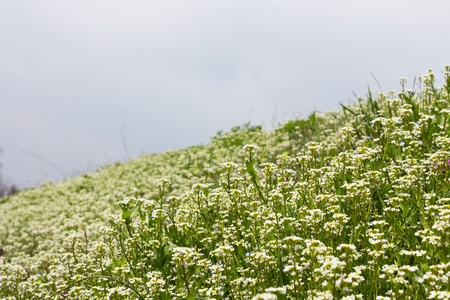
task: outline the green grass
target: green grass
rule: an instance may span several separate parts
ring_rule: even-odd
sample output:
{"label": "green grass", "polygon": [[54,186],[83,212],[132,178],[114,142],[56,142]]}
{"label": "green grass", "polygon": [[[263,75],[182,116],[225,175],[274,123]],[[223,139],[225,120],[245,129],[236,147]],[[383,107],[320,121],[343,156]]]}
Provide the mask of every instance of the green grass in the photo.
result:
{"label": "green grass", "polygon": [[403,79],[400,92],[370,93],[351,104],[342,106],[342,110],[289,121],[270,132],[249,124],[216,134],[208,144],[142,157],[125,164],[115,164],[93,173],[54,184],[50,183],[0,199],[0,298],[19,299],[269,299],[276,296],[280,299],[450,299],[450,126],[450,67],[445,67],[443,87],[434,87],[434,75],[431,71],[420,77],[414,90],[406,90]]}

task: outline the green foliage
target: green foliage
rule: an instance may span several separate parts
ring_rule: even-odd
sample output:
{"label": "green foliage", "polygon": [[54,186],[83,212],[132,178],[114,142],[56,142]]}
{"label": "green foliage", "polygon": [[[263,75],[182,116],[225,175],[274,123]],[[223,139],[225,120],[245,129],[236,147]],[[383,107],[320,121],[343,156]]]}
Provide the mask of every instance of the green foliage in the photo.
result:
{"label": "green foliage", "polygon": [[444,71],[445,85],[439,88],[434,87],[434,74],[430,72],[419,78],[416,91],[405,89],[403,80],[401,92],[371,93],[352,104],[342,105],[342,110],[324,114],[314,113],[306,119],[291,120],[270,132],[249,124],[216,134],[209,144],[142,157],[129,163],[109,166],[93,174],[19,193],[0,205],[0,297],[22,299],[275,299],[275,294],[280,299],[448,299],[450,295],[448,279],[450,272],[450,129],[449,66]]}

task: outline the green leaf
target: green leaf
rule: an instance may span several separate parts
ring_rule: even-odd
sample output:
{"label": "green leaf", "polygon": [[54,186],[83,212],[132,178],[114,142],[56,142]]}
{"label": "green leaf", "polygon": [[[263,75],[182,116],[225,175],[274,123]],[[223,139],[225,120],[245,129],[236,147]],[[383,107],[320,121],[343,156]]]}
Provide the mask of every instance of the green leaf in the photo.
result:
{"label": "green leaf", "polygon": [[126,224],[130,224],[131,222],[131,214],[129,210],[130,209],[127,209],[123,212],[122,217],[125,220]]}
{"label": "green leaf", "polygon": [[341,103],[340,104],[343,109],[345,113],[345,111],[347,111],[351,113],[352,115],[357,116],[357,114],[353,111],[347,107],[345,106]]}
{"label": "green leaf", "polygon": [[122,218],[125,220],[129,219],[131,215],[130,211],[128,209],[124,211],[122,215]]}
{"label": "green leaf", "polygon": [[256,174],[255,170],[253,166],[250,162],[251,161],[246,160],[246,165],[247,171],[250,176],[254,177]]}
{"label": "green leaf", "polygon": [[398,162],[402,161],[402,156],[401,154],[397,149],[393,148],[392,151],[394,159]]}
{"label": "green leaf", "polygon": [[292,230],[289,224],[287,223],[284,224],[284,229],[285,233],[290,234],[292,233]]}
{"label": "green leaf", "polygon": [[194,294],[190,294],[186,299],[187,300],[195,300],[196,298]]}
{"label": "green leaf", "polygon": [[261,185],[259,179],[253,166],[251,162],[247,160],[246,161],[246,166],[248,174],[252,177],[252,180],[258,190]]}
{"label": "green leaf", "polygon": [[136,214],[138,211],[140,207],[138,205],[132,209],[131,214],[131,218],[136,215]]}
{"label": "green leaf", "polygon": [[250,223],[248,219],[244,219],[242,223],[244,225],[245,229],[249,229],[251,224]]}
{"label": "green leaf", "polygon": [[428,223],[426,219],[422,213],[419,218],[424,228],[427,229],[429,228]]}
{"label": "green leaf", "polygon": [[119,260],[113,261],[112,266],[116,267],[120,267],[124,265],[127,262],[125,258],[121,259],[123,260]]}

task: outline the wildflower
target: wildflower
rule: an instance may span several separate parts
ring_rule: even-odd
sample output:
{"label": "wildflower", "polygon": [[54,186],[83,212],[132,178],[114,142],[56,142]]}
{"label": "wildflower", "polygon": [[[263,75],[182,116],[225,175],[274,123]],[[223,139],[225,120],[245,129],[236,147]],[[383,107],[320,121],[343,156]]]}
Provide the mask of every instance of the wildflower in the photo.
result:
{"label": "wildflower", "polygon": [[258,294],[253,297],[252,300],[276,300],[277,298],[276,294],[268,293],[261,293],[263,294]]}

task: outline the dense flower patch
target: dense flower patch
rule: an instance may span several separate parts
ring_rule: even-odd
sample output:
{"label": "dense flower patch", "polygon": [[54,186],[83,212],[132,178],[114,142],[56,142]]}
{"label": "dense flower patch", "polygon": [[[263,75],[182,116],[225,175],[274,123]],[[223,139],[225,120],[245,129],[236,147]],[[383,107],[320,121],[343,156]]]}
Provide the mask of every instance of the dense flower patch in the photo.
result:
{"label": "dense flower patch", "polygon": [[403,79],[401,92],[371,94],[339,111],[286,122],[270,133],[256,126],[237,127],[227,133],[219,133],[206,145],[142,157],[129,163],[112,165],[92,174],[26,191],[0,200],[0,297],[15,299],[315,299],[450,299],[450,127],[450,67],[445,67],[445,86],[436,88],[432,71],[420,77],[417,91],[405,89]]}

